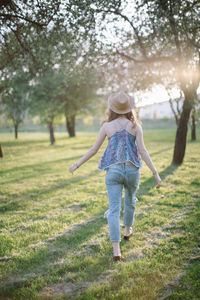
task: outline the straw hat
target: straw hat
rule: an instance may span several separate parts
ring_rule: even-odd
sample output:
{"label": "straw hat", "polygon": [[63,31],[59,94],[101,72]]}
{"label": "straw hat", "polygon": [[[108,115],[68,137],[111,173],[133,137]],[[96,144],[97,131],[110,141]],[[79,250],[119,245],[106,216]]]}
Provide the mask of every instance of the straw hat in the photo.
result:
{"label": "straw hat", "polygon": [[133,108],[135,103],[134,102],[134,98],[130,96],[123,92],[119,92],[114,94],[113,94],[109,96],[108,101],[108,105],[110,109],[114,112],[118,113],[119,114],[124,114],[130,112]]}

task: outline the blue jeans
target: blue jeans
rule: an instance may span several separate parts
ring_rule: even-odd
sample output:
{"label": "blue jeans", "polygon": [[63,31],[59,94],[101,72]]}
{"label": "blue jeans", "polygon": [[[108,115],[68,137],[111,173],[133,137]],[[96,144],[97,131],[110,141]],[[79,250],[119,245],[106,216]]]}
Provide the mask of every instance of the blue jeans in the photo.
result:
{"label": "blue jeans", "polygon": [[124,225],[128,227],[132,226],[134,219],[135,206],[137,199],[135,196],[137,190],[139,186],[140,174],[139,168],[131,164],[119,163],[121,164],[115,164],[106,169],[106,175],[105,180],[107,191],[109,203],[109,209],[105,213],[106,218],[107,216],[110,234],[110,242],[118,242],[121,240],[120,235],[120,216],[122,195],[123,185],[125,189],[124,200]]}

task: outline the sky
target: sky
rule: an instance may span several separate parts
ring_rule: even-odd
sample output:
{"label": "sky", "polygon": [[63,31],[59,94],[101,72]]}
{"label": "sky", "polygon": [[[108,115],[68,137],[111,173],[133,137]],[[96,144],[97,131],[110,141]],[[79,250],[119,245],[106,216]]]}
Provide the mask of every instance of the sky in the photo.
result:
{"label": "sky", "polygon": [[[148,92],[141,92],[135,93],[136,106],[139,107],[156,103],[167,101],[169,100],[169,96],[165,88],[161,86],[157,85],[150,91]],[[173,89],[170,94],[173,98],[177,98],[180,96],[179,91],[180,90],[174,89]]]}

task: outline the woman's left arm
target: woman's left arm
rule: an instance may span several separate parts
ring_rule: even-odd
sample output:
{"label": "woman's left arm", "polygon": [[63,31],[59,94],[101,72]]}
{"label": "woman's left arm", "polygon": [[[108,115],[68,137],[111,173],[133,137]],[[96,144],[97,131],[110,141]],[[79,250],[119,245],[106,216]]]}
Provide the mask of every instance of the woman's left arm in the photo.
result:
{"label": "woman's left arm", "polygon": [[94,144],[86,154],[76,163],[70,166],[69,171],[72,173],[84,163],[90,159],[90,158],[96,154],[104,141],[106,136],[105,125],[107,124],[103,124],[103,125],[100,129],[98,136]]}
{"label": "woman's left arm", "polygon": [[144,144],[143,137],[143,131],[141,125],[137,125],[136,132],[136,141],[139,152],[142,158],[145,162],[146,164],[153,173],[155,179],[157,183],[156,189],[157,187],[158,189],[161,185],[161,181],[162,182],[160,177],[156,169]]}

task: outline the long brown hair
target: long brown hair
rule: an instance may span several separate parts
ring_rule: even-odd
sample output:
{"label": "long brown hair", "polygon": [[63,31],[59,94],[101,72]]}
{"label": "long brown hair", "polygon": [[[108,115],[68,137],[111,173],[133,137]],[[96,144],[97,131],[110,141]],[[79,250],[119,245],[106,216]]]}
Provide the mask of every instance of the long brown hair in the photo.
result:
{"label": "long brown hair", "polygon": [[129,120],[133,123],[133,128],[138,124],[140,124],[140,122],[137,118],[135,111],[133,110],[127,113],[123,114],[119,114],[113,111],[109,108],[107,112],[108,118],[103,121],[101,125],[102,125],[106,122],[109,122],[118,118],[122,116],[123,115]]}

